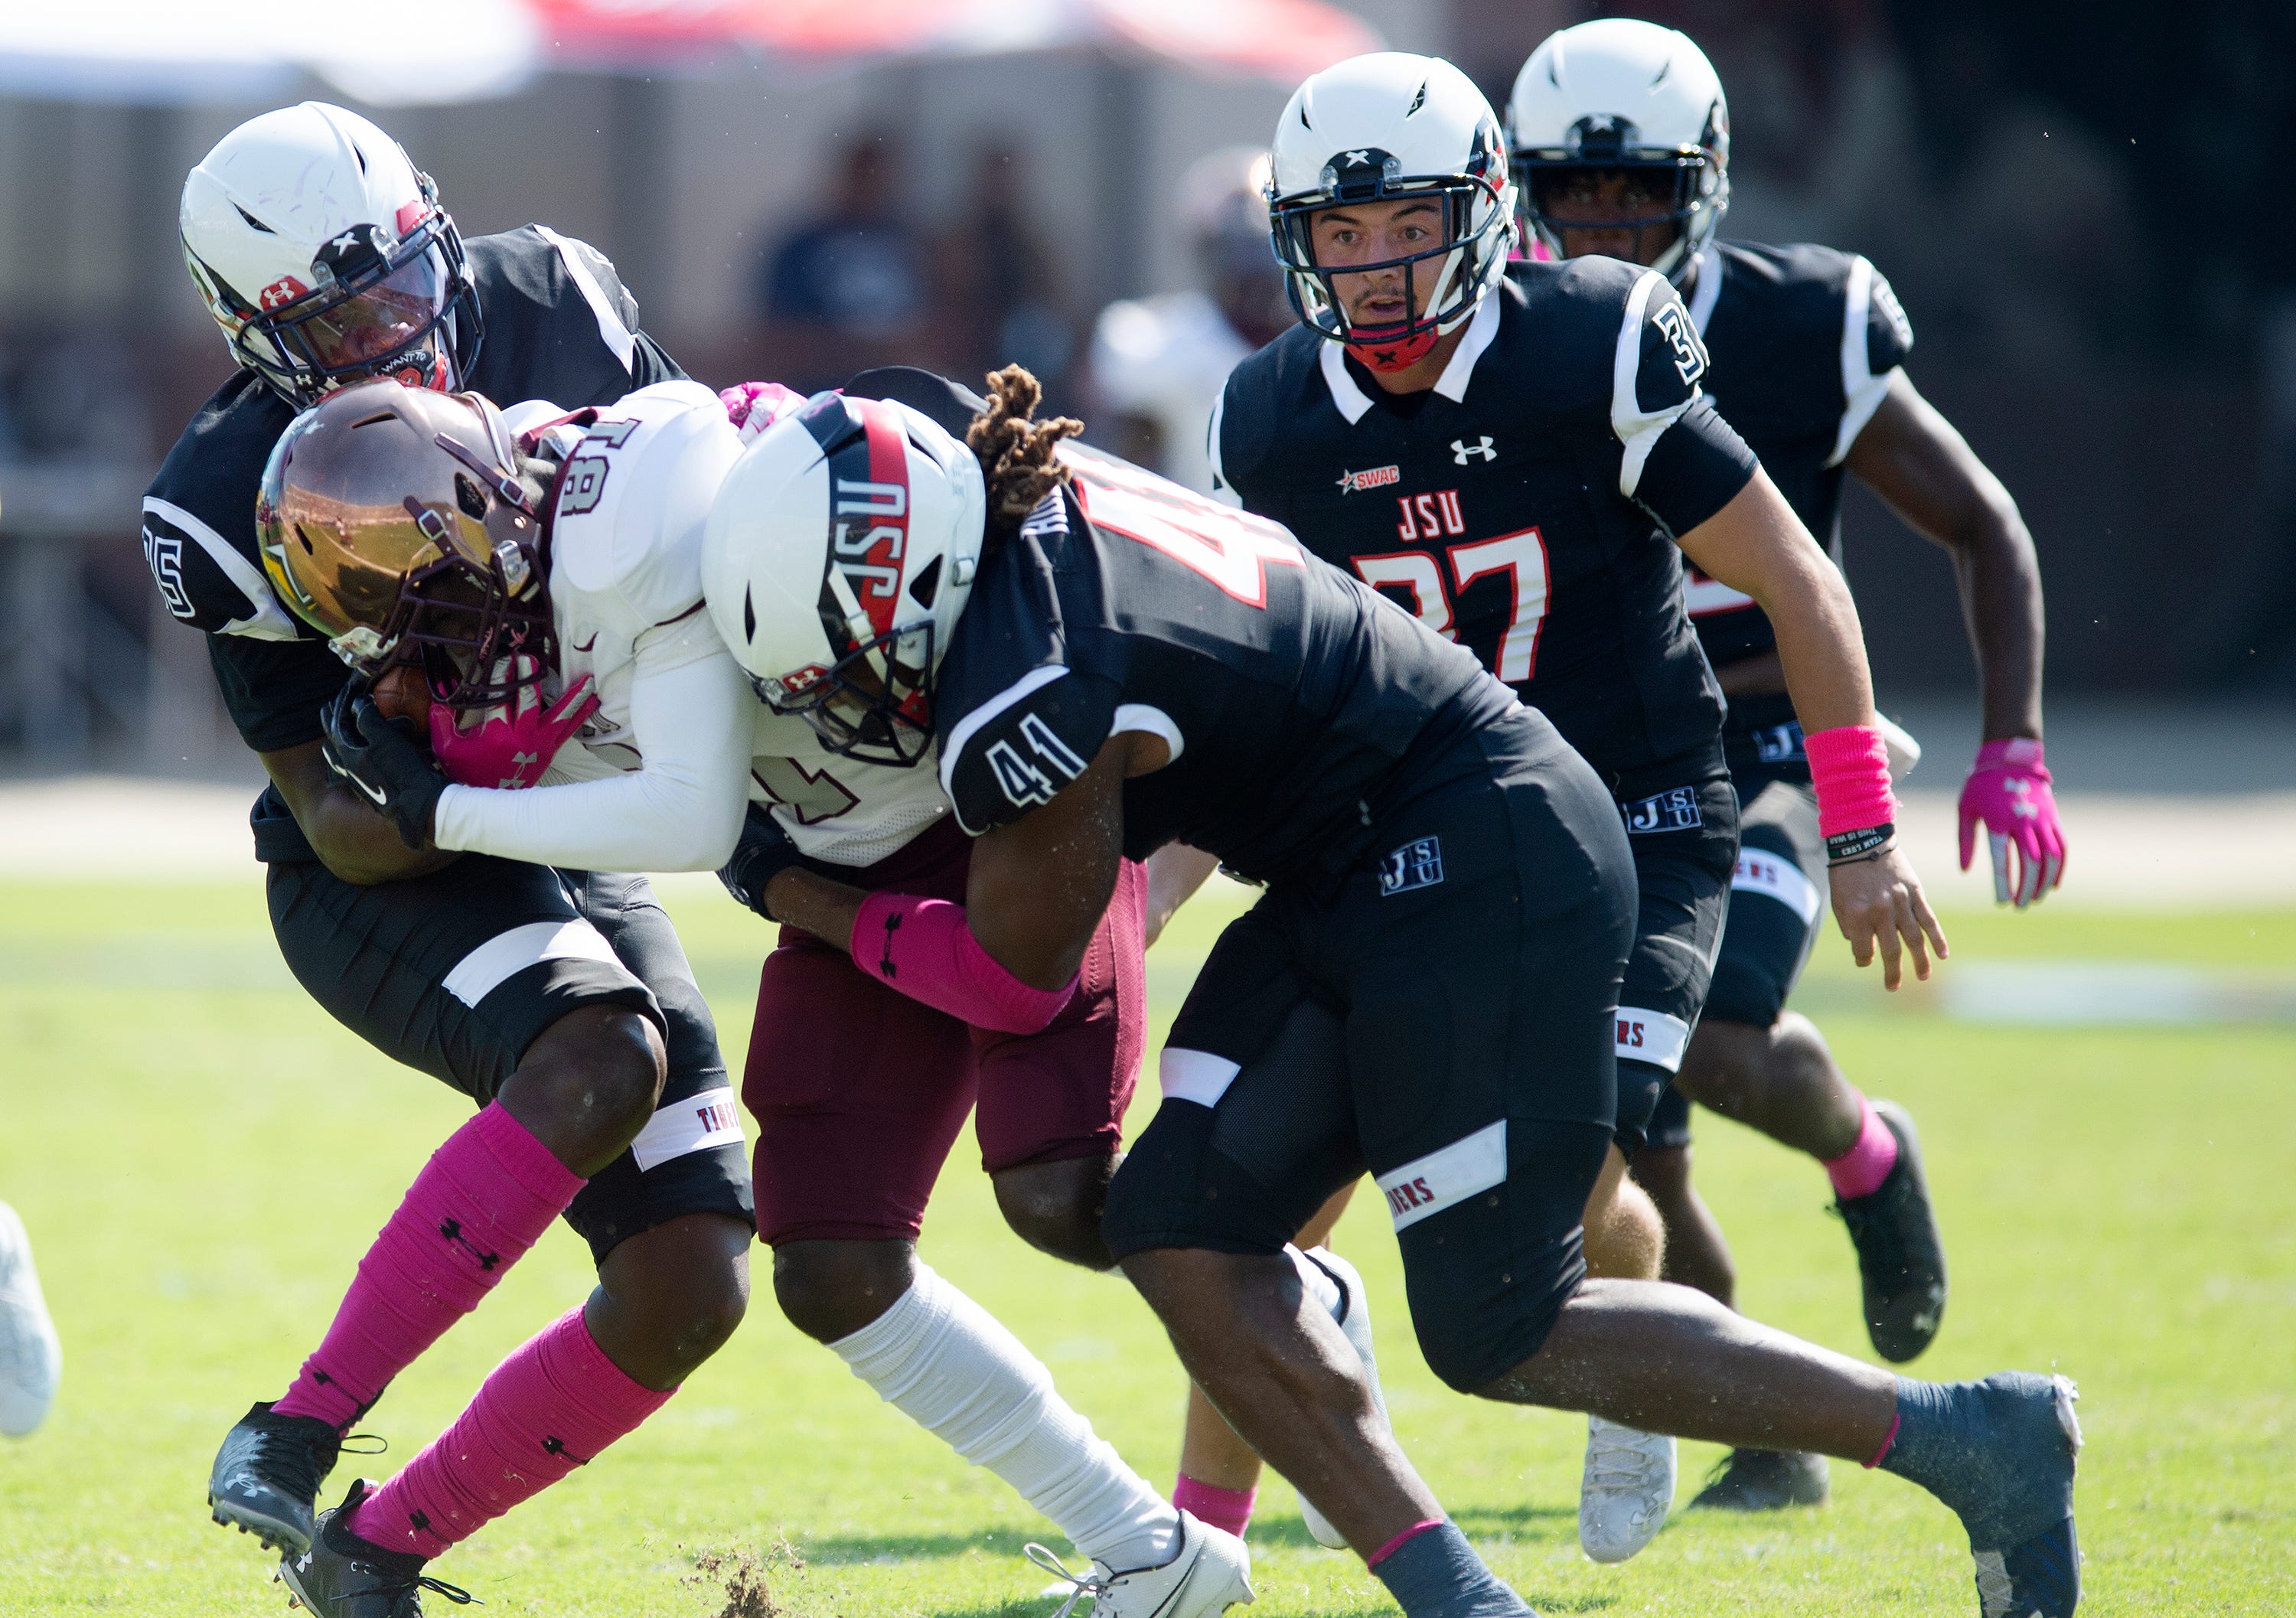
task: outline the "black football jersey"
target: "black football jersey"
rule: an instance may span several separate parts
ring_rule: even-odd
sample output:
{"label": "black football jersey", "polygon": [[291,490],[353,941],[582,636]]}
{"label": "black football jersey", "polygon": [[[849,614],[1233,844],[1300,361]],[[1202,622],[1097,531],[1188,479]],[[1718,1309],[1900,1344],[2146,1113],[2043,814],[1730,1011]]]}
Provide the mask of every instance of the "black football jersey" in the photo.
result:
{"label": "black football jersey", "polygon": [[[1061,451],[1074,477],[987,554],[938,676],[933,708],[942,784],[964,827],[974,835],[1016,820],[1075,778],[1117,731],[1148,730],[1168,741],[1174,762],[1125,786],[1125,849],[1137,858],[1176,839],[1216,854],[1237,874],[1261,880],[1334,876],[1366,854],[1389,805],[1440,785],[1446,767],[1465,773],[1467,752],[1451,745],[1515,702],[1470,655],[1387,606],[1355,579],[1316,560],[1279,524],[1237,511],[1107,455],[1068,444]],[[856,380],[848,390],[900,398],[961,432],[977,400],[922,373],[876,373]]]}
{"label": "black football jersey", "polygon": [[1339,347],[1298,326],[1235,368],[1212,425],[1217,476],[1247,509],[1284,523],[1320,556],[1351,571],[1437,633],[1458,642],[1552,721],[1619,791],[1696,767],[1685,760],[1718,754],[1722,702],[1685,614],[1681,554],[1671,539],[1715,513],[1751,480],[1755,460],[1699,390],[1708,360],[1686,312],[1661,276],[1611,259],[1525,264],[1480,307],[1444,375],[1429,392],[1390,396]]}
{"label": "black football jersey", "polygon": [[[1709,248],[1697,263],[1687,307],[1712,359],[1704,384],[1720,413],[1747,442],[1804,524],[1840,563],[1839,513],[1846,457],[1914,344],[1911,325],[1887,280],[1863,257],[1815,245],[1770,246],[1723,242]],[[1775,637],[1767,617],[1749,597],[1693,571],[1689,597],[1692,617],[1711,662],[1718,668],[1773,649]]]}
{"label": "black football jersey", "polygon": [[[208,634],[210,659],[232,717],[250,749],[268,752],[319,739],[319,710],[348,678],[347,667],[275,598],[260,563],[253,514],[270,451],[297,412],[253,374],[242,368],[205,402],[169,453],[144,500],[142,543],[155,583],[173,616]],[[467,387],[504,403],[540,397],[572,406],[608,403],[640,386],[684,376],[683,371],[638,328],[637,307],[606,259],[586,244],[534,225],[465,242],[487,334]]]}

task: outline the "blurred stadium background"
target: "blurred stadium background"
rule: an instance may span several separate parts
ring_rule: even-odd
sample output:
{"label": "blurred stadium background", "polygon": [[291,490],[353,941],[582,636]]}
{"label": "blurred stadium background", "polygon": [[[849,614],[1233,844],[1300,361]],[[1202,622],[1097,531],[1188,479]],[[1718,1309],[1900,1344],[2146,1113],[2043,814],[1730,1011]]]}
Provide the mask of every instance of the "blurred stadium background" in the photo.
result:
{"label": "blurred stadium background", "polygon": [[[228,363],[181,270],[174,226],[181,177],[223,131],[263,107],[316,95],[370,111],[436,177],[466,234],[541,220],[606,251],[671,351],[713,384],[758,374],[818,383],[894,355],[968,374],[1021,357],[1108,435],[1088,364],[1094,317],[1110,300],[1187,287],[1198,275],[1178,194],[1192,160],[1236,142],[1262,142],[1289,86],[1316,64],[1377,43],[1453,55],[1503,104],[1513,70],[1546,32],[1594,12],[1575,0],[426,0],[307,13],[274,37],[260,8],[217,0],[101,0],[0,18],[0,770],[248,777],[254,768],[215,708],[197,637],[171,627],[137,550],[136,496],[176,430]],[[2053,752],[2068,789],[2288,786],[2246,749],[2195,742],[2195,723],[2296,740],[2282,719],[2296,685],[2296,219],[2280,201],[2279,154],[2296,138],[2296,12],[2270,0],[2194,0],[2164,31],[2153,8],[2056,0],[1653,0],[1639,12],[1692,30],[1718,62],[1734,104],[1734,234],[1861,249],[1892,276],[1917,325],[1916,377],[2017,493],[2040,546],[2049,594]],[[1972,683],[1948,569],[1853,489],[1847,540],[1886,708],[1926,727],[1957,770]],[[837,308],[774,272],[780,249],[824,224],[874,234],[879,283]],[[2087,728],[2100,776],[2057,745]]]}

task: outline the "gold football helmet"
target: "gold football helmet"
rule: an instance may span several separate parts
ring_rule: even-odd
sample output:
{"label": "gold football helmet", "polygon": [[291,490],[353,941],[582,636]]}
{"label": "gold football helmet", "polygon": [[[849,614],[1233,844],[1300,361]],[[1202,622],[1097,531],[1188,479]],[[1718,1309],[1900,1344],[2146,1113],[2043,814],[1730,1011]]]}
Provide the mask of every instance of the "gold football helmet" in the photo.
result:
{"label": "gold football helmet", "polygon": [[446,394],[377,379],[340,389],[298,416],[279,439],[267,464],[256,513],[263,567],[283,601],[349,665],[371,678],[402,662],[418,667],[436,701],[458,708],[503,703],[556,661],[544,585],[543,526],[520,473],[520,450],[494,405],[476,393]]}

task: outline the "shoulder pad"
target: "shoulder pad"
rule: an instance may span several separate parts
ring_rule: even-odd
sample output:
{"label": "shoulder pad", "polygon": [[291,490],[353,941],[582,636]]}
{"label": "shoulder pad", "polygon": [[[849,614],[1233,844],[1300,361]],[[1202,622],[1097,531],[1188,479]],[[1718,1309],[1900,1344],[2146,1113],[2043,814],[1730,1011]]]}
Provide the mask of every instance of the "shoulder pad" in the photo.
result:
{"label": "shoulder pad", "polygon": [[842,390],[856,397],[887,400],[906,405],[929,417],[962,441],[974,418],[988,407],[988,401],[977,393],[943,376],[917,367],[898,365],[874,368],[856,374]]}
{"label": "shoulder pad", "polygon": [[687,612],[701,598],[700,560],[702,531],[710,505],[742,446],[715,395],[697,382],[676,382],[653,385],[603,407],[569,456],[552,507],[552,590],[617,596],[645,625],[667,622]]}

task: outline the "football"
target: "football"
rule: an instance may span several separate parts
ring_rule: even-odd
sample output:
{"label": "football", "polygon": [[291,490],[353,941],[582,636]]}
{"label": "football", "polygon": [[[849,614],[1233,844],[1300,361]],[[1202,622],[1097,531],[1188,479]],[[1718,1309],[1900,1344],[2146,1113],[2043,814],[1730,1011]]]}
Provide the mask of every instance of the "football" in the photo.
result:
{"label": "football", "polygon": [[379,710],[387,719],[406,718],[414,721],[419,733],[427,736],[432,699],[418,669],[404,665],[390,669],[375,683],[373,694]]}

